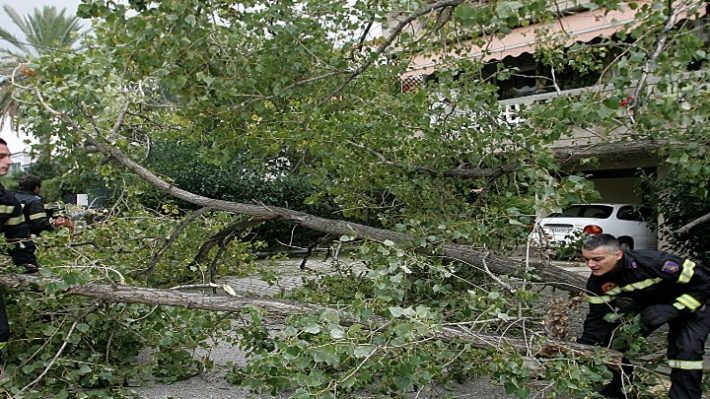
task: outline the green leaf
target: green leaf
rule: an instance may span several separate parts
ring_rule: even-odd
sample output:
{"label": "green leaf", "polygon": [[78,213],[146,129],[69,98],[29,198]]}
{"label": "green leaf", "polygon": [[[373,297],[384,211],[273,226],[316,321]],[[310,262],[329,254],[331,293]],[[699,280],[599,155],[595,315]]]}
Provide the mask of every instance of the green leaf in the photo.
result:
{"label": "green leaf", "polygon": [[603,104],[606,108],[611,109],[615,109],[613,110],[619,109],[619,99],[617,98],[612,97],[608,97],[604,99]]}
{"label": "green leaf", "polygon": [[321,332],[321,328],[319,325],[315,324],[311,324],[304,327],[303,331],[312,334],[317,334]]}
{"label": "green leaf", "polygon": [[78,323],[76,327],[77,330],[83,333],[87,333],[89,331],[90,327],[88,324],[84,323]]}
{"label": "green leaf", "polygon": [[338,311],[331,309],[326,309],[321,313],[320,318],[322,321],[326,321],[333,324],[339,324],[340,320],[340,319]]}
{"label": "green leaf", "polygon": [[329,330],[331,338],[336,339],[341,339],[345,337],[345,332],[341,326],[332,324],[330,325],[329,326]]}
{"label": "green leaf", "polygon": [[325,363],[329,365],[334,367],[340,364],[340,357],[335,353],[333,347],[329,347],[327,348],[317,348],[313,350],[312,355],[314,361],[318,363]]}
{"label": "green leaf", "polygon": [[354,356],[357,358],[364,358],[370,355],[375,349],[375,347],[370,345],[360,345],[354,348]]}
{"label": "green leaf", "polygon": [[498,16],[502,19],[508,18],[515,12],[519,9],[523,7],[522,3],[515,1],[505,1],[499,3],[496,7],[496,12]]}
{"label": "green leaf", "polygon": [[512,9],[509,3],[510,2],[501,2],[497,5],[496,9],[496,13],[500,18],[504,19],[509,17],[512,11]]}

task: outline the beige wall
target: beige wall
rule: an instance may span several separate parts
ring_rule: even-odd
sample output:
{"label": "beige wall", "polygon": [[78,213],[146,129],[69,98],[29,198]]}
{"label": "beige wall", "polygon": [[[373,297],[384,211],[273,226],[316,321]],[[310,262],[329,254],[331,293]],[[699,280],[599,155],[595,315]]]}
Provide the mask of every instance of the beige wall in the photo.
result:
{"label": "beige wall", "polygon": [[619,203],[628,203],[641,204],[640,187],[640,178],[636,177],[622,177],[620,178],[593,178],[592,180],[602,197],[600,202]]}

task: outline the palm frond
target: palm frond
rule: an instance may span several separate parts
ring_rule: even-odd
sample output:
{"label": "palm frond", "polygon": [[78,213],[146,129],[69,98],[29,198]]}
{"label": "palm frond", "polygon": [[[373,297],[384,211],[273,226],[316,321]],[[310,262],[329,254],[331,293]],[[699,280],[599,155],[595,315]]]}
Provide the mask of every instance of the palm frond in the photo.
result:
{"label": "palm frond", "polygon": [[[22,43],[17,37],[5,29],[0,27],[0,39],[6,41],[21,50],[27,53],[28,49],[27,46]],[[17,25],[18,20],[22,25],[23,23],[18,13],[9,5],[4,5],[3,8],[7,14],[16,25]],[[22,30],[19,24],[18,26]]]}
{"label": "palm frond", "polygon": [[0,83],[0,128],[8,120],[12,123],[17,117],[20,108],[20,104],[15,97],[16,86],[9,81],[9,77],[15,67],[33,57],[61,49],[71,48],[80,38],[81,22],[77,16],[65,16],[65,9],[58,11],[54,6],[45,6],[40,9],[36,7],[33,12],[23,17],[15,9],[8,5],[4,5],[3,9],[25,38],[21,40],[5,29],[0,28],[0,40],[11,44],[20,51],[16,51],[6,48],[0,48],[0,73],[4,78]]}
{"label": "palm frond", "polygon": [[24,42],[5,31],[9,35],[4,35],[0,29],[0,38],[23,50],[28,55],[39,55],[58,48],[72,47],[78,40],[78,33],[81,29],[81,23],[79,18],[75,16],[66,16],[66,9],[59,11],[53,6],[45,6],[40,9],[36,8],[32,13],[22,17],[9,4],[2,7],[25,37]]}

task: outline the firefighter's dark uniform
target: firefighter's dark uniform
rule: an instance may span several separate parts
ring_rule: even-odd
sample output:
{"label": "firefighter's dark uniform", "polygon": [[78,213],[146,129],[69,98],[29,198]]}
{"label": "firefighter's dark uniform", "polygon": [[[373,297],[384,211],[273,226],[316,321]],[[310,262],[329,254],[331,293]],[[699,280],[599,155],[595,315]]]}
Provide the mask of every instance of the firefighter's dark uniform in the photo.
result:
{"label": "firefighter's dark uniform", "polygon": [[[21,205],[12,193],[8,191],[0,184],[0,228],[5,234],[9,241],[24,234],[20,226],[24,223],[24,217]],[[0,349],[4,348],[10,336],[10,329],[2,295],[0,293]]]}
{"label": "firefighter's dark uniform", "polygon": [[23,225],[19,228],[18,234],[21,234],[21,239],[17,240],[15,247],[10,250],[10,255],[16,265],[33,265],[35,270],[37,265],[36,252],[36,246],[31,238],[31,234],[39,235],[43,231],[50,231],[54,229],[47,215],[42,197],[30,192],[24,191],[18,191],[15,195],[23,207],[24,221]]}
{"label": "firefighter's dark uniform", "polygon": [[46,211],[43,198],[40,196],[31,192],[23,191],[18,191],[15,195],[18,201],[22,204],[26,222],[30,225],[30,230],[32,234],[38,235],[44,231],[50,231],[54,230],[54,227],[50,221]]}
{"label": "firefighter's dark uniform", "polygon": [[584,331],[578,342],[593,345],[608,345],[616,324],[605,320],[606,314],[614,312],[618,297],[631,298],[646,325],[648,333],[668,322],[669,326],[667,357],[671,372],[671,387],[669,397],[675,399],[700,399],[702,395],[701,387],[703,364],[704,345],[710,331],[710,269],[697,262],[664,252],[648,250],[638,251],[626,251],[613,270],[601,276],[590,276],[587,286],[590,309],[584,323]]}

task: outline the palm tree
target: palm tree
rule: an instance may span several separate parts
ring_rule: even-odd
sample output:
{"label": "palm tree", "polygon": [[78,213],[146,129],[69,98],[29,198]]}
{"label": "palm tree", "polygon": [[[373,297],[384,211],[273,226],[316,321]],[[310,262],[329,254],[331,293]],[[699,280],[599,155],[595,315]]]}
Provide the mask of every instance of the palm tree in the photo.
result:
{"label": "palm tree", "polygon": [[[11,72],[18,66],[33,57],[59,49],[65,49],[70,48],[77,43],[80,38],[81,23],[78,17],[65,15],[65,9],[58,11],[54,6],[45,6],[41,9],[34,8],[34,12],[23,17],[17,13],[15,9],[8,5],[4,5],[3,9],[24,36],[20,39],[4,28],[0,28],[0,41],[5,41],[13,46],[9,48],[0,48],[0,111],[0,127],[8,117],[11,121],[18,111],[18,103],[13,99],[14,86],[9,80]],[[24,73],[32,73],[29,69]]]}

